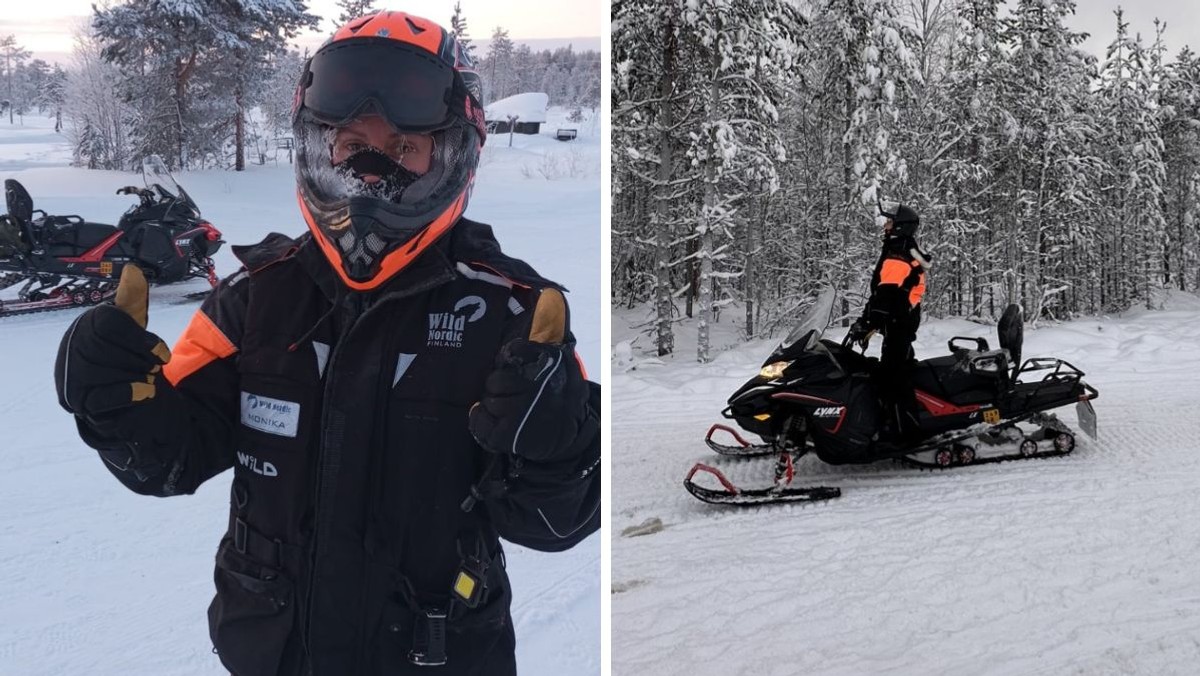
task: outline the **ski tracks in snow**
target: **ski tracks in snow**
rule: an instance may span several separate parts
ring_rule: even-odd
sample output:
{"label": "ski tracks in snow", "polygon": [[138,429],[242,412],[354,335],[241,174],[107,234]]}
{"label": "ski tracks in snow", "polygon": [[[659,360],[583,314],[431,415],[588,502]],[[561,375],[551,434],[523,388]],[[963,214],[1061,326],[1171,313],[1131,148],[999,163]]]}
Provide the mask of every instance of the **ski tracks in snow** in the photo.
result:
{"label": "ski tracks in snow", "polygon": [[[866,467],[829,467],[806,457],[797,469],[800,485],[840,485],[844,496],[826,503],[733,509],[704,505],[682,491],[682,476],[697,459],[718,464],[739,482],[769,483],[773,459],[721,459],[705,450],[701,439],[729,393],[756,369],[770,345],[757,344],[724,353],[712,365],[676,364],[616,376],[614,404],[613,674],[1012,674],[1191,674],[1200,659],[1200,586],[1193,570],[1200,551],[1200,445],[1193,432],[1200,410],[1198,312],[1189,310],[1052,326],[1026,334],[1027,356],[1062,356],[1088,372],[1087,380],[1098,387],[1099,442],[1079,435],[1079,447],[1071,456],[927,472],[888,462]],[[917,354],[943,353],[945,335],[963,334],[963,322],[932,322]],[[665,521],[662,532],[628,539],[616,534],[653,516]],[[1059,415],[1074,428],[1076,416],[1067,409]]]}

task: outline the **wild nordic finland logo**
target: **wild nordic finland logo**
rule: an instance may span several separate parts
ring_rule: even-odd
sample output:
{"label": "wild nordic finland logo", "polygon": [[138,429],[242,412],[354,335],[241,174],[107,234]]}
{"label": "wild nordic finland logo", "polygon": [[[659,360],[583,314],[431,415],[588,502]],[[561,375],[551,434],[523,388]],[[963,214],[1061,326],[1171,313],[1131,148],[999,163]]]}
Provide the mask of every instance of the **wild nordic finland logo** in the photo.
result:
{"label": "wild nordic finland logo", "polygon": [[241,396],[241,422],[248,427],[267,433],[293,438],[297,435],[300,407],[298,403],[275,399],[242,391]]}
{"label": "wild nordic finland logo", "polygon": [[461,298],[455,305],[451,312],[429,313],[429,332],[426,346],[462,348],[463,336],[467,324],[472,323],[483,317],[487,309],[486,301],[481,296],[472,295]]}

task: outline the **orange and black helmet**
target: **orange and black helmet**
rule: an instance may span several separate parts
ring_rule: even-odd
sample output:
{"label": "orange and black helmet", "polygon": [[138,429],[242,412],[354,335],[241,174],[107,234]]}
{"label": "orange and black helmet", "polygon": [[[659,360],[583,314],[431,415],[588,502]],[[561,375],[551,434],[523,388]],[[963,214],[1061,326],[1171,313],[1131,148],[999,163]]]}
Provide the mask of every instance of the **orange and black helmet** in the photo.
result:
{"label": "orange and black helmet", "polygon": [[[293,125],[297,146],[296,172],[300,210],[320,247],[347,287],[364,292],[377,287],[409,264],[457,222],[467,205],[485,136],[479,77],[454,35],[432,21],[401,12],[385,11],[352,20],[340,28],[306,63],[294,101]],[[362,183],[332,163],[332,149],[337,130],[366,115],[381,115],[397,132],[429,134],[434,141],[429,169],[390,194],[364,189]]]}

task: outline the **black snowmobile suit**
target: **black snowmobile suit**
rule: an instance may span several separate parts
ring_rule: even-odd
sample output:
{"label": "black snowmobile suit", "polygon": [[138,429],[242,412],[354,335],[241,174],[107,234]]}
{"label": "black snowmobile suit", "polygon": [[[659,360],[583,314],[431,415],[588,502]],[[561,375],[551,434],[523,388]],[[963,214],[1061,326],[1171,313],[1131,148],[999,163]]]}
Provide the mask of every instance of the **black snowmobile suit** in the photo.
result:
{"label": "black snowmobile suit", "polygon": [[869,328],[883,333],[884,339],[881,351],[881,367],[877,372],[877,384],[890,428],[894,434],[903,434],[911,430],[912,422],[905,413],[911,414],[917,409],[912,386],[912,374],[914,354],[912,347],[921,319],[921,302],[926,286],[926,271],[929,266],[928,258],[919,249],[913,237],[887,237],[871,279],[870,298],[864,313],[864,321]]}
{"label": "black snowmobile suit", "polygon": [[[502,344],[527,332],[538,294],[554,285],[521,261],[502,255],[489,227],[462,219],[446,236],[374,293],[361,295],[344,289],[308,234],[295,241],[277,234],[250,248],[234,248],[245,268],[223,281],[194,316],[164,372],[175,387],[163,387],[153,403],[156,428],[137,443],[99,438],[80,420],[81,434],[126,486],[139,493],[161,496],[192,493],[203,482],[233,466],[230,525],[217,550],[215,577],[217,594],[209,610],[210,635],[223,664],[236,676],[327,676],[515,674],[514,637],[509,610],[511,595],[498,536],[533,549],[556,552],[573,546],[599,527],[599,386],[593,383],[577,414],[586,420],[571,446],[548,462],[531,463],[503,455],[492,480],[479,483],[494,456],[481,449],[468,430],[468,410],[479,398]],[[490,486],[470,512],[461,507],[473,485]],[[476,596],[473,609],[452,588]],[[444,656],[444,666],[417,666],[414,661],[437,662]],[[463,584],[463,571],[479,584]]]}

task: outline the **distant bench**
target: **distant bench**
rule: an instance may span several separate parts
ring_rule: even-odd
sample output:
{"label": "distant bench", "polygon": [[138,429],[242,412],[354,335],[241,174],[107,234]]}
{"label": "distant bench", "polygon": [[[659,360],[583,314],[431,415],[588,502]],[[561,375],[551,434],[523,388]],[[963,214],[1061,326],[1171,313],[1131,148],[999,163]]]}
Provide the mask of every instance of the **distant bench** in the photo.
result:
{"label": "distant bench", "polygon": [[574,140],[577,136],[577,129],[558,129],[555,136],[556,140],[563,141],[567,141]]}

